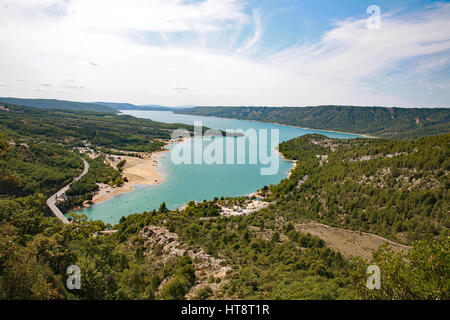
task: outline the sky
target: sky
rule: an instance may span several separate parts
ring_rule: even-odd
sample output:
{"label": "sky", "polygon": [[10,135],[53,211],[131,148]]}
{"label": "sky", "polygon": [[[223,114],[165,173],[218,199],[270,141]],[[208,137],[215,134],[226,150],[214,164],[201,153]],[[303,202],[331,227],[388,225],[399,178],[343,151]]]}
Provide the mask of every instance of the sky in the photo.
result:
{"label": "sky", "polygon": [[0,97],[45,98],[91,102],[95,101],[124,102],[142,105],[157,104],[168,106],[196,105],[213,106],[287,106],[344,105],[418,107],[450,107],[450,1],[362,0],[86,0],[0,0]]}

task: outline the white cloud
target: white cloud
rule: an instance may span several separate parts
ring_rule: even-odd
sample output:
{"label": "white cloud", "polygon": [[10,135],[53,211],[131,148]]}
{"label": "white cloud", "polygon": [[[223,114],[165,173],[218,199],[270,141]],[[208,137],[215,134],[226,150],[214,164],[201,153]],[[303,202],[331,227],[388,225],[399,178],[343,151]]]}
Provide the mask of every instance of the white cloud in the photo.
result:
{"label": "white cloud", "polygon": [[62,79],[62,83],[71,83],[75,82],[75,78],[71,76],[67,76]]}
{"label": "white cloud", "polygon": [[[121,32],[125,30],[136,30],[166,32],[194,30],[203,31],[211,31],[229,27],[228,22],[248,19],[246,15],[241,12],[241,6],[234,0],[209,0],[198,3],[187,3],[177,0],[130,0],[126,1],[120,0],[109,0],[105,6],[105,0],[72,0],[65,4],[69,19],[68,23],[76,27],[100,31],[111,32],[109,31]],[[44,0],[47,6],[51,3],[61,3],[61,1]]]}
{"label": "white cloud", "polygon": [[445,5],[419,14],[395,17],[387,15],[382,18],[382,28],[378,30],[369,30],[366,26],[366,20],[351,20],[339,22],[335,28],[324,35],[320,42],[315,44],[291,48],[275,55],[271,59],[273,63],[279,63],[289,68],[296,67],[297,71],[310,75],[323,75],[337,79],[357,80],[372,77],[401,61],[409,58],[442,52],[450,49],[450,19],[450,5]]}
{"label": "white cloud", "polygon": [[253,13],[253,17],[255,28],[254,34],[253,36],[244,48],[249,49],[253,46],[260,40],[262,33],[262,29],[261,14],[259,10],[254,10]]}
{"label": "white cloud", "polygon": [[[383,16],[382,30],[367,30],[365,20],[351,20],[341,21],[315,44],[293,47],[266,58],[256,60],[249,57],[247,52],[259,49],[257,45],[263,35],[262,12],[255,10],[251,18],[246,14],[242,5],[236,0],[210,0],[199,3],[188,3],[178,0],[109,0],[106,5],[104,0],[73,0],[69,2],[52,0],[6,0],[8,9],[0,9],[0,82],[5,83],[19,79],[27,80],[21,87],[0,89],[2,95],[26,97],[41,97],[90,101],[125,101],[141,104],[186,105],[298,105],[333,104],[390,105],[415,105],[413,101],[399,95],[384,93],[362,81],[376,77],[405,59],[445,52],[450,48],[449,22],[450,5],[442,5],[413,16]],[[220,43],[222,33],[252,23],[254,32],[237,53],[229,55],[219,47],[207,47],[205,39],[214,39]],[[161,33],[171,44],[145,45],[137,42],[128,34],[133,31]],[[170,36],[175,32],[194,32],[202,38],[202,46],[181,46]],[[432,68],[448,66],[448,59],[436,62],[432,59],[416,69],[415,73],[421,75]],[[40,86],[41,82],[53,84],[52,88]],[[228,48],[229,43],[223,43],[223,48]]]}

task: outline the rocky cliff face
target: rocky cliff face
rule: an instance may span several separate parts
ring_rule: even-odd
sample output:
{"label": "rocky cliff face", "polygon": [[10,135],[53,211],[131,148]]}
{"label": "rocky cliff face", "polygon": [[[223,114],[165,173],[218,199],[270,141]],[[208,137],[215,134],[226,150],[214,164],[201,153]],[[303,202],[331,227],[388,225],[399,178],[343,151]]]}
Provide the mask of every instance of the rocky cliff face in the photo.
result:
{"label": "rocky cliff face", "polygon": [[[166,228],[157,226],[148,226],[141,230],[139,234],[143,240],[144,256],[154,262],[164,265],[172,258],[181,257],[188,254],[192,260],[196,270],[196,276],[197,280],[186,296],[187,299],[193,298],[197,295],[199,291],[208,287],[211,289],[211,297],[216,297],[221,287],[226,281],[227,272],[232,270],[229,266],[226,266],[224,260],[215,258],[208,254],[201,248],[193,248],[182,242],[179,238],[177,234],[168,231]],[[164,284],[162,282],[160,289]]]}

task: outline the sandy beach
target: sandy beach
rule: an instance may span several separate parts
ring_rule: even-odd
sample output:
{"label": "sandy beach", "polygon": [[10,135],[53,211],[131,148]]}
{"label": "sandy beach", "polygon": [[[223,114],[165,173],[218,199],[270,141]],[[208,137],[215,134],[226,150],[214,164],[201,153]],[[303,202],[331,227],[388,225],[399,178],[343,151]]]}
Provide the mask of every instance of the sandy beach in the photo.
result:
{"label": "sandy beach", "polygon": [[128,181],[124,183],[122,187],[114,187],[104,184],[98,184],[100,189],[94,196],[91,202],[95,204],[99,203],[126,192],[132,191],[134,185],[143,184],[152,185],[163,182],[163,179],[161,175],[157,170],[160,163],[156,160],[169,150],[164,150],[155,152],[150,155],[146,154],[140,154],[143,158],[127,156],[108,155],[107,160],[111,166],[115,168],[120,161],[127,160],[123,168],[122,176],[127,178]]}

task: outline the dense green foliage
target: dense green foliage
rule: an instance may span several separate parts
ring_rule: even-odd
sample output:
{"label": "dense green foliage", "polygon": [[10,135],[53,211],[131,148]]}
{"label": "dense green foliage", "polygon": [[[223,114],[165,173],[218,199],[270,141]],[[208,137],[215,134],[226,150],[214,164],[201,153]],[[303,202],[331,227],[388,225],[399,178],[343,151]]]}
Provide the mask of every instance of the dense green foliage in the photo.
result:
{"label": "dense green foliage", "polygon": [[[154,212],[132,215],[122,219],[118,226],[119,230],[118,236],[121,241],[126,241],[147,225],[161,225],[180,236],[183,241],[193,248],[200,247],[214,257],[224,259],[224,264],[232,267],[228,279],[217,296],[222,298],[273,299],[345,299],[356,298],[356,292],[352,286],[349,264],[340,254],[331,250],[318,238],[296,232],[291,224],[282,226],[275,223],[275,215],[267,211],[256,215],[209,219],[201,219],[207,216],[210,209],[205,205],[196,207],[198,219],[192,219],[191,210],[164,214]],[[272,235],[277,233],[289,235],[281,241]],[[203,215],[198,211],[203,209]]]}
{"label": "dense green foliage", "polygon": [[151,152],[159,149],[165,144],[159,139],[170,139],[172,130],[182,128],[193,130],[192,126],[177,124],[165,124],[146,119],[140,119],[130,116],[107,113],[96,113],[85,111],[74,111],[44,110],[7,105],[9,111],[0,111],[0,128],[14,140],[19,139],[25,142],[30,140],[58,142],[68,147],[83,147],[87,145],[128,151]]}
{"label": "dense green foliage", "polygon": [[[45,204],[46,198],[81,173],[83,166],[81,156],[74,147],[87,146],[92,148],[110,146],[120,149],[115,143],[126,142],[121,146],[137,150],[157,150],[164,144],[158,140],[149,141],[154,138],[169,138],[171,128],[178,127],[109,114],[39,110],[8,105],[0,114],[0,125],[4,136],[0,136],[0,299],[153,299],[161,282],[171,283],[173,276],[183,284],[183,293],[190,288],[195,280],[190,257],[173,258],[162,267],[144,263],[142,253],[119,241],[117,235],[97,235],[101,231],[111,228],[99,221],[91,222],[80,216],[71,216],[72,223],[66,226],[54,217],[48,217],[48,210]],[[62,208],[74,206],[91,197],[91,192],[97,189],[96,182],[122,184],[120,172],[106,164],[102,155],[94,159],[86,158],[90,165],[89,173],[73,184],[67,193],[69,199],[62,204]],[[67,266],[75,264],[83,270],[82,290],[70,291],[65,286]],[[164,291],[165,298],[170,298],[173,292],[170,285]],[[106,139],[108,131],[114,134]],[[183,297],[178,294],[172,298]]]}
{"label": "dense green foliage", "polygon": [[68,183],[78,174],[82,171],[83,163],[78,155],[57,144],[44,141],[40,143],[37,139],[21,140],[9,140],[0,137],[0,141],[3,149],[2,153],[4,156],[0,158],[0,195],[21,196],[25,196],[40,192],[48,195],[58,190],[58,188]]}
{"label": "dense green foliage", "polygon": [[85,157],[90,167],[88,173],[79,180],[72,183],[66,192],[67,200],[58,203],[58,208],[64,212],[80,206],[87,200],[92,200],[94,192],[99,190],[98,183],[108,184],[112,186],[121,186],[124,182],[122,177],[120,171],[113,168],[106,163],[104,154],[92,159]]}
{"label": "dense green foliage", "polygon": [[[389,247],[385,245],[381,247],[375,252],[373,261],[369,263],[364,261],[359,262],[354,273],[356,278],[360,278],[360,285],[358,285],[361,297],[365,299],[406,300],[450,300],[450,236],[447,235],[436,241],[424,240],[415,243],[411,249],[407,254],[392,251]],[[363,285],[366,281],[365,277],[360,277],[369,264],[374,264],[380,267],[381,273],[381,290],[369,290]]]}
{"label": "dense green foliage", "polygon": [[43,109],[49,109],[80,110],[84,111],[105,112],[115,112],[114,108],[108,106],[92,103],[88,103],[68,101],[51,99],[32,99],[10,98],[0,97],[0,104],[10,104]]}
{"label": "dense green foliage", "polygon": [[[82,172],[83,163],[79,154],[55,143],[47,142],[38,142],[37,139],[27,138],[25,143],[17,143],[0,138],[4,156],[0,158],[0,196],[22,197],[34,194],[38,192],[48,196],[54,193],[63,186],[69,183]],[[104,156],[99,156],[94,159],[86,158],[91,168],[84,177],[73,183],[66,193],[67,199],[57,205],[63,211],[79,206],[86,200],[92,200],[93,192],[98,190],[98,183],[117,185],[123,184],[123,180],[119,171],[109,166],[104,160]]]}
{"label": "dense green foliage", "polygon": [[393,141],[374,139],[336,140],[317,135],[303,136],[281,144],[279,150],[288,157],[297,160],[297,166],[290,178],[271,188],[273,199],[277,200],[277,212],[291,218],[302,217],[322,222],[330,225],[375,233],[397,241],[408,242],[418,239],[432,238],[440,234],[443,229],[450,227],[449,205],[450,199],[448,174],[450,169],[450,134],[440,136],[423,138],[415,141]]}
{"label": "dense green foliage", "polygon": [[185,214],[189,216],[196,217],[211,217],[218,216],[221,210],[220,209],[218,205],[214,202],[209,202],[205,201],[202,203],[195,203],[194,201],[190,201],[184,210]]}
{"label": "dense green foliage", "polygon": [[[176,125],[169,125],[147,120],[107,113],[99,113],[76,111],[44,110],[32,108],[5,105],[6,109],[0,110],[0,127],[5,138],[1,139],[4,156],[0,160],[0,194],[6,194],[12,196],[25,196],[40,192],[48,196],[70,182],[73,178],[81,173],[83,166],[78,149],[87,147],[97,151],[120,154],[128,154],[132,151],[150,152],[161,149],[164,145],[163,139],[169,139],[171,130],[180,127]],[[57,205],[64,211],[81,205],[84,201],[92,199],[92,193],[98,190],[97,183],[120,185],[124,182],[119,171],[112,168],[104,162],[104,155],[94,159],[86,158],[90,165],[90,170],[82,179],[72,184],[66,194],[69,198]],[[191,130],[190,126],[180,125],[184,128]]]}
{"label": "dense green foliage", "polygon": [[444,108],[436,109],[424,108],[420,109],[404,108],[365,107],[345,106],[319,106],[317,107],[285,107],[281,108],[267,107],[198,107],[174,111],[180,113],[205,116],[212,116],[277,123],[309,128],[340,131],[374,135],[381,137],[404,138],[414,138],[450,132],[450,109]]}
{"label": "dense green foliage", "polygon": [[[80,216],[75,216],[71,224],[65,225],[55,218],[45,217],[45,198],[39,195],[22,198],[8,199],[0,198],[0,299],[154,299],[160,283],[164,280],[170,281],[175,276],[188,289],[195,280],[192,267],[192,262],[188,256],[172,259],[162,268],[154,268],[151,264],[142,260],[142,254],[132,249],[128,245],[119,243],[115,235],[103,236],[94,236],[97,232],[106,229],[102,222],[90,222]],[[81,289],[70,291],[66,288],[66,268],[71,265],[78,265],[82,271]],[[164,298],[182,298],[177,290],[174,294],[170,286],[164,292]]]}
{"label": "dense green foliage", "polygon": [[[80,216],[73,216],[71,224],[65,225],[54,217],[47,217],[46,197],[39,192],[52,193],[81,172],[82,164],[80,156],[63,148],[59,145],[46,142],[39,144],[30,139],[27,145],[11,145],[6,138],[0,138],[0,155],[2,190],[0,197],[0,299],[148,299],[155,298],[154,294],[162,280],[172,278],[172,273],[189,288],[194,280],[192,273],[191,261],[187,258],[173,259],[167,266],[168,270],[148,268],[142,263],[142,256],[124,244],[120,244],[117,236],[93,236],[98,232],[108,228],[101,221],[91,222]],[[81,194],[85,192],[85,186],[93,181],[108,182],[120,173],[104,163],[102,156],[88,161],[92,167],[87,176],[74,185],[70,192]],[[83,271],[82,289],[71,292],[65,288],[66,268],[73,264],[78,265]],[[14,184],[4,184],[8,177],[13,177]],[[43,178],[46,174],[57,178],[47,181]]]}
{"label": "dense green foliage", "polygon": [[[66,225],[47,214],[46,197],[70,181],[81,172],[83,165],[80,155],[74,147],[109,148],[125,150],[154,150],[157,146],[147,142],[166,137],[171,127],[149,121],[107,114],[39,110],[10,106],[8,111],[0,110],[0,125],[4,136],[0,137],[0,299],[185,299],[200,279],[203,266],[186,252],[203,252],[229,270],[221,277],[210,276],[209,284],[194,293],[196,298],[282,299],[449,299],[449,195],[448,183],[450,134],[409,141],[396,141],[376,139],[337,140],[318,135],[309,135],[282,143],[278,148],[286,157],[297,160],[297,165],[290,176],[278,185],[264,188],[263,196],[272,205],[255,213],[244,216],[220,216],[220,206],[238,205],[245,202],[247,197],[215,199],[198,203],[190,202],[184,210],[169,211],[163,201],[160,209],[124,217],[113,227],[98,221],[89,221],[83,216],[71,215],[72,224]],[[408,253],[397,253],[384,246],[374,253],[374,261],[349,261],[319,238],[299,231],[298,225],[311,220],[324,222],[329,225],[370,232],[413,245]],[[70,187],[68,207],[76,205],[89,198],[99,183],[121,184],[120,170],[112,169],[100,156],[94,159],[86,158],[90,165],[89,173]],[[187,251],[183,254],[166,255],[162,244],[149,242],[142,232],[151,226],[157,226],[176,235]],[[382,290],[365,290],[366,270],[368,264],[376,264],[381,268]],[[76,264],[82,271],[81,290],[68,290],[65,285],[67,279],[66,267]]]}

